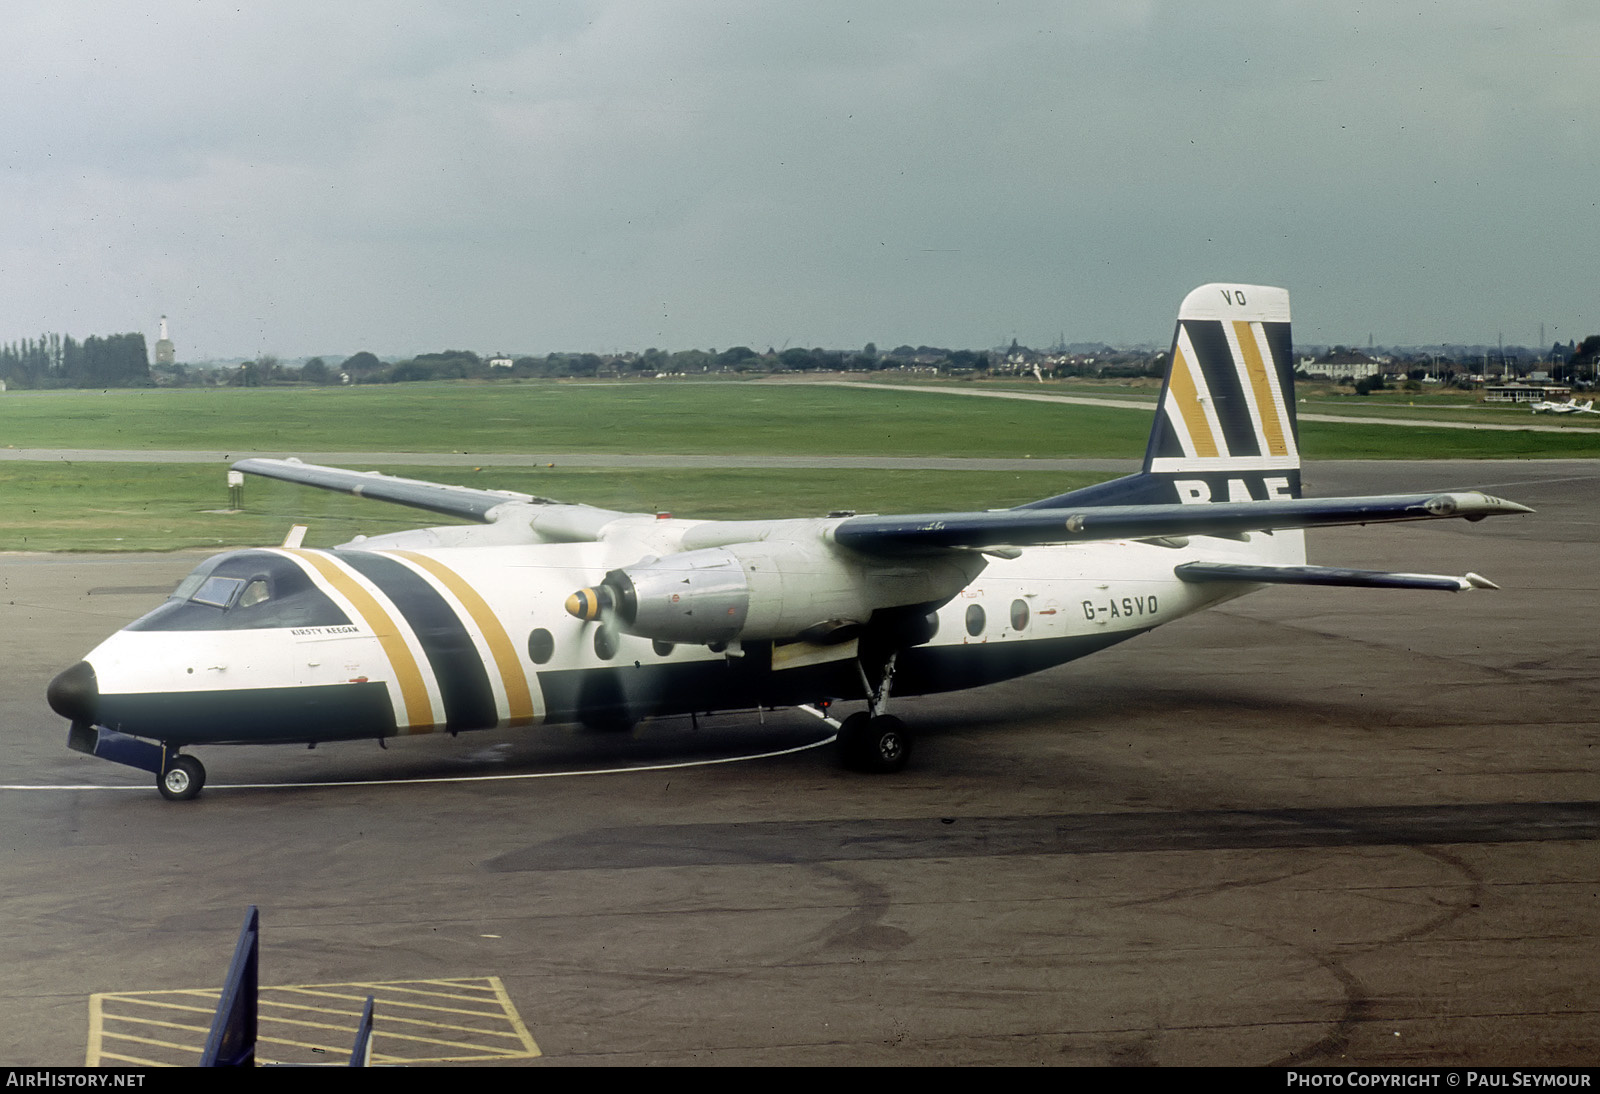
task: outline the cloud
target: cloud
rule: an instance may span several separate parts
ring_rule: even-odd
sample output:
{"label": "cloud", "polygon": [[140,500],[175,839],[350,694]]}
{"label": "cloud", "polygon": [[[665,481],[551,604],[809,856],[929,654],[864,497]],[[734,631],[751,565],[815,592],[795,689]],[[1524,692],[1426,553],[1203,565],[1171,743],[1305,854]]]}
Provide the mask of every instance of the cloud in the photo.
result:
{"label": "cloud", "polygon": [[[0,278],[14,338],[47,329],[83,334],[144,327],[171,313],[181,354],[411,352],[451,345],[504,350],[916,342],[972,346],[1009,338],[1161,339],[1186,288],[1216,277],[1283,282],[1296,291],[1300,334],[1407,340],[1482,336],[1482,324],[1579,326],[1591,302],[1564,253],[1594,239],[1595,84],[1580,77],[1600,43],[1600,16],[1564,3],[1431,5],[1420,9],[1279,3],[810,4],[679,3],[164,3],[80,4],[0,16],[6,40],[28,44],[0,74],[0,201],[22,211],[0,237]],[[1502,299],[1507,275],[1529,300],[1514,309]]]}

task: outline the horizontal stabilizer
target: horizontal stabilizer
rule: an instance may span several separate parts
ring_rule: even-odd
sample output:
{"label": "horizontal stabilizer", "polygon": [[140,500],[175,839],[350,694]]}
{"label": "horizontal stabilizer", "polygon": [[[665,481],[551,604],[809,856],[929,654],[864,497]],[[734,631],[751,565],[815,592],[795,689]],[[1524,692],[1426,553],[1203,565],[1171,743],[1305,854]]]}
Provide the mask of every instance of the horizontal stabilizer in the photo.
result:
{"label": "horizontal stabilizer", "polygon": [[1532,512],[1528,507],[1475,492],[1340,498],[1021,509],[892,517],[864,516],[845,519],[832,531],[834,540],[844,546],[871,553],[950,548],[985,548],[1202,535],[1235,536],[1248,532],[1458,517],[1475,521],[1485,516]]}
{"label": "horizontal stabilizer", "polygon": [[1174,567],[1174,574],[1185,582],[1238,582],[1378,588],[1423,589],[1458,592],[1473,588],[1499,588],[1495,584],[1475,573],[1459,576],[1373,571],[1303,565],[1286,566],[1211,562],[1189,562]]}
{"label": "horizontal stabilizer", "polygon": [[421,481],[386,475],[376,472],[362,472],[304,463],[295,459],[252,458],[239,461],[231,466],[237,471],[366,498],[398,504],[455,517],[486,522],[490,511],[508,502],[535,504],[552,504],[550,499],[509,491],[487,490]]}

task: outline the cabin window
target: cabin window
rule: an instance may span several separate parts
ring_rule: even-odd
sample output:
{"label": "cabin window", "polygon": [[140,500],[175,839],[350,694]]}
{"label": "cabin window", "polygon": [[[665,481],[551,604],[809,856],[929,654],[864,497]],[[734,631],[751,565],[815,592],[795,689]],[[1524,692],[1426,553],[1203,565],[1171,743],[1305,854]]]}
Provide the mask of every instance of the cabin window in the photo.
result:
{"label": "cabin window", "polygon": [[1025,630],[1028,624],[1030,615],[1027,603],[1021,599],[1017,599],[1012,602],[1010,612],[1010,621],[1012,629],[1017,632]]}
{"label": "cabin window", "polygon": [[659,640],[652,641],[652,648],[655,654],[659,657],[665,658],[671,655],[674,649],[674,643],[666,642]]}
{"label": "cabin window", "polygon": [[618,647],[616,631],[612,627],[603,625],[595,629],[593,644],[595,655],[603,660],[609,660],[615,657]]}
{"label": "cabin window", "polygon": [[965,616],[965,622],[967,633],[973,637],[980,636],[984,631],[986,624],[986,614],[981,604],[972,604],[967,609]]}
{"label": "cabin window", "polygon": [[536,664],[545,664],[552,658],[554,650],[554,639],[550,631],[540,628],[531,632],[529,636],[527,646],[530,659]]}

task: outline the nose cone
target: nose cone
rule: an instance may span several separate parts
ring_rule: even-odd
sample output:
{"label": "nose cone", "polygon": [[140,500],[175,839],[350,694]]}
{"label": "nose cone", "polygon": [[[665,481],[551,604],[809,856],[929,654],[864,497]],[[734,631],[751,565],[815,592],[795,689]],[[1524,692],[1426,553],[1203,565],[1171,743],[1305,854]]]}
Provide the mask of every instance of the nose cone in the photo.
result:
{"label": "nose cone", "polygon": [[97,718],[99,694],[96,675],[92,666],[86,661],[81,661],[53,678],[48,687],[46,700],[55,712],[75,723],[93,724]]}
{"label": "nose cone", "polygon": [[565,610],[574,617],[587,622],[599,619],[603,609],[609,606],[610,590],[604,586],[582,589],[570,595],[565,602]]}

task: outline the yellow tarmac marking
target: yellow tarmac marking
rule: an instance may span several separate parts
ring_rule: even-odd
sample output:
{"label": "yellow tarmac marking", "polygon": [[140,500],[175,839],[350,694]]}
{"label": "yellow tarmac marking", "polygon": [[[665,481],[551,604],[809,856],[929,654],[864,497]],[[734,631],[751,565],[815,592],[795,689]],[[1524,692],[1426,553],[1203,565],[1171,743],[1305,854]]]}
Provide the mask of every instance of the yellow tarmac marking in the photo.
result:
{"label": "yellow tarmac marking", "polygon": [[[365,998],[375,998],[372,1062],[392,1065],[530,1059],[542,1054],[499,977],[264,986],[258,991],[258,1063],[342,1063],[348,1055]],[[221,989],[184,989],[152,992],[99,993],[90,998],[90,1024],[86,1065],[193,1066],[203,1051],[211,1023],[193,1024],[173,1019],[212,1012]],[[313,1005],[305,1000],[349,1001],[354,1009]],[[136,1046],[144,1055],[129,1054]]]}

